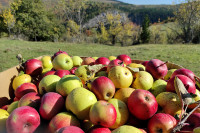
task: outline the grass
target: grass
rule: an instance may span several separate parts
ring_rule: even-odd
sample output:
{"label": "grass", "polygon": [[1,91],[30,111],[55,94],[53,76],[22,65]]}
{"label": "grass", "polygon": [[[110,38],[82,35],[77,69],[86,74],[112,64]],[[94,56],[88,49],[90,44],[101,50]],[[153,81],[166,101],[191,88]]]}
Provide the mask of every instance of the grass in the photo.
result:
{"label": "grass", "polygon": [[156,58],[165,61],[169,61],[180,65],[184,67],[193,71],[196,75],[200,75],[199,61],[200,53],[200,49],[199,45],[189,44],[191,45],[181,44],[176,44],[171,45],[161,44],[144,44],[133,46],[124,47],[116,46],[112,46],[97,44],[89,44],[83,43],[79,44],[67,43],[40,42],[32,42],[16,40],[10,40],[3,37],[0,41],[0,72],[19,64],[15,56],[20,53],[26,60],[29,59],[44,55],[52,55],[60,49],[65,51],[71,56],[75,55],[82,56],[95,56],[99,57],[102,56],[107,57],[111,55],[116,56],[120,54],[127,54],[133,59],[148,60]]}

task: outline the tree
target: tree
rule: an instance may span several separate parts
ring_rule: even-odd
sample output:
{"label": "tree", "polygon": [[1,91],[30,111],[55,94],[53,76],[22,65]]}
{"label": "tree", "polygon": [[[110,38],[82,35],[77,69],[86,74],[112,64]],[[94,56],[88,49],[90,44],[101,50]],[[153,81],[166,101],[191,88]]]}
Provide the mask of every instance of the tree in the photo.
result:
{"label": "tree", "polygon": [[143,44],[144,43],[148,43],[150,39],[150,30],[149,32],[150,21],[148,15],[146,15],[142,24],[142,31],[140,37],[140,38]]}
{"label": "tree", "polygon": [[10,9],[5,9],[2,14],[3,19],[3,23],[4,22],[6,26],[8,31],[8,35],[10,36],[11,30],[14,26],[15,22],[15,19],[13,14],[12,14]]}

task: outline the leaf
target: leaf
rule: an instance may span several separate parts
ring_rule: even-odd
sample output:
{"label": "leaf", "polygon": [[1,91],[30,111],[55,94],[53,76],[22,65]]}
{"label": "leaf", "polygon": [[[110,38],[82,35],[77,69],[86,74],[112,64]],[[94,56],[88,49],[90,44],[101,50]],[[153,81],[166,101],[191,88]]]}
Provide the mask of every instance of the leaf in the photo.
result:
{"label": "leaf", "polygon": [[89,73],[88,78],[89,79],[92,77],[99,71],[103,68],[105,67],[105,66],[101,64],[96,64],[98,65],[94,65],[90,66],[90,64],[87,68]]}
{"label": "leaf", "polygon": [[138,68],[134,68],[127,66],[126,66],[130,71],[135,73],[140,71],[140,69]]}
{"label": "leaf", "polygon": [[23,75],[24,73],[25,75],[24,71],[20,71],[18,75],[19,76]]}

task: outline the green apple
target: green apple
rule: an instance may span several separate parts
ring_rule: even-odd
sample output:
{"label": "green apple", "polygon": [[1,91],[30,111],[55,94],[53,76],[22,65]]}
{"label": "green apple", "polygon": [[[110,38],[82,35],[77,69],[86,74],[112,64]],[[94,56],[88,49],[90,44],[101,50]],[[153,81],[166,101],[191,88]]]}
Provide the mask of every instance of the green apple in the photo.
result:
{"label": "green apple", "polygon": [[52,61],[51,60],[51,56],[49,56],[45,55],[47,56],[42,56],[41,60],[43,69],[42,72],[42,74],[46,73],[46,72],[51,70],[53,67]]}
{"label": "green apple", "polygon": [[42,95],[47,92],[55,92],[56,90],[56,86],[57,82],[61,79],[59,76],[55,75],[46,75],[48,76],[43,77],[39,84],[39,93]]}
{"label": "green apple", "polygon": [[128,125],[124,125],[122,126],[121,126],[118,128],[112,131],[112,133],[143,133],[141,130],[135,127]]}
{"label": "green apple", "polygon": [[73,66],[73,62],[70,56],[65,54],[60,54],[56,56],[53,60],[53,68],[57,70],[62,69],[66,70],[70,70]]}
{"label": "green apple", "polygon": [[165,92],[166,90],[167,82],[165,80],[159,79],[155,81],[154,82],[152,88],[151,87],[150,91],[155,97],[162,92]]}
{"label": "green apple", "polygon": [[107,58],[111,61],[117,59],[117,57],[115,56],[110,56]]}
{"label": "green apple", "polygon": [[20,75],[14,78],[12,85],[13,89],[16,90],[18,86],[19,86],[24,83],[30,83],[32,79],[30,75],[26,74],[21,74],[23,75]]}
{"label": "green apple", "polygon": [[78,56],[74,56],[72,57],[73,65],[74,67],[78,67],[81,66],[81,65],[83,61],[84,60],[80,57]]}
{"label": "green apple", "polygon": [[96,60],[97,59],[100,57],[91,57]]}
{"label": "green apple", "polygon": [[75,74],[76,76],[80,78],[83,84],[86,84],[87,81],[93,78],[94,78],[94,76],[93,74],[90,78],[90,74],[89,76],[90,73],[87,67],[87,65],[83,65],[81,66],[80,66],[76,69]]}
{"label": "green apple", "polygon": [[193,129],[193,133],[200,133],[200,127],[197,127]]}
{"label": "green apple", "polygon": [[8,107],[7,111],[9,114],[13,112],[12,111],[16,109],[17,107],[18,109],[18,105],[19,101],[15,101],[11,103]]}
{"label": "green apple", "polygon": [[133,80],[133,76],[129,69],[125,67],[119,66],[114,66],[116,67],[112,67],[109,72],[108,74],[108,78],[110,78],[114,84],[116,88],[127,88],[131,85]]}
{"label": "green apple", "polygon": [[134,73],[134,80],[132,84],[132,88],[139,89],[149,90],[152,86],[154,81],[154,80],[151,74],[145,71],[141,71]]}
{"label": "green apple", "polygon": [[134,63],[130,63],[128,66],[132,68],[139,68],[139,70],[144,71],[145,70],[145,66],[141,64]]}
{"label": "green apple", "polygon": [[0,132],[2,133],[6,132],[6,121],[9,116],[9,114],[6,110],[2,109],[0,109]]}
{"label": "green apple", "polygon": [[92,105],[97,102],[97,99],[95,95],[90,91],[84,88],[80,87],[78,88],[76,88],[72,90],[69,94],[66,99],[66,109],[69,110],[78,117],[78,119],[82,120],[89,119],[89,112]]}
{"label": "green apple", "polygon": [[117,117],[115,122],[114,125],[113,125],[110,127],[108,128],[115,129],[125,124],[127,121],[129,117],[129,112],[126,104],[122,101],[118,99],[113,98],[107,101],[112,104],[115,108],[117,113]]}
{"label": "green apple", "polygon": [[67,75],[63,77],[58,81],[58,82],[56,86],[56,92],[57,92],[63,96],[67,96],[72,90],[79,87],[83,87],[83,85],[81,81],[77,76],[73,75]]}
{"label": "green apple", "polygon": [[172,77],[171,76],[175,70],[178,70],[176,69],[170,69],[170,71],[169,69],[167,73],[164,77],[164,80],[168,80]]}

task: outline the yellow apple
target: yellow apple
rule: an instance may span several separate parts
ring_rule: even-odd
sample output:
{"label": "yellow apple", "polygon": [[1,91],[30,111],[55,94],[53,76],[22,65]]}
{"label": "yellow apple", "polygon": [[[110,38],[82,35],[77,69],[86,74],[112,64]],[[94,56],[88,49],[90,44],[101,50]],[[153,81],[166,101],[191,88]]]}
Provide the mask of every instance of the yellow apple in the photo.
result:
{"label": "yellow apple", "polygon": [[14,78],[12,85],[13,89],[16,90],[18,86],[19,86],[24,83],[28,83],[32,81],[30,80],[32,79],[30,75],[26,74],[21,74],[23,75],[20,75]]}
{"label": "yellow apple", "polygon": [[6,121],[9,116],[9,114],[6,110],[0,109],[0,131],[1,133],[6,132]]}
{"label": "yellow apple", "polygon": [[116,56],[110,56],[107,58],[111,61],[117,58]]}
{"label": "yellow apple", "polygon": [[[197,88],[195,93],[196,95],[197,96],[193,99],[196,101],[199,101],[200,99],[200,92]],[[197,104],[193,103],[195,104],[191,104],[187,107],[191,109],[192,109],[196,107],[198,104]]]}
{"label": "yellow apple", "polygon": [[200,127],[195,127],[197,128],[193,129],[193,133],[200,133]]}
{"label": "yellow apple", "polygon": [[128,98],[135,89],[133,88],[119,88],[121,89],[117,90],[114,96],[114,98],[118,99],[124,102],[125,103],[127,103]]}
{"label": "yellow apple", "polygon": [[139,68],[139,70],[143,70],[144,71],[145,70],[145,66],[141,64],[134,63],[130,63],[128,66],[132,68]]}
{"label": "yellow apple", "polygon": [[47,56],[42,56],[41,60],[42,62],[42,68],[43,66],[42,74],[46,73],[46,72],[51,70],[53,68],[52,59],[51,61],[51,56],[45,55]]}
{"label": "yellow apple", "polygon": [[112,133],[143,133],[141,130],[135,127],[128,125],[124,125],[122,126],[121,126],[118,128],[112,131]]}

